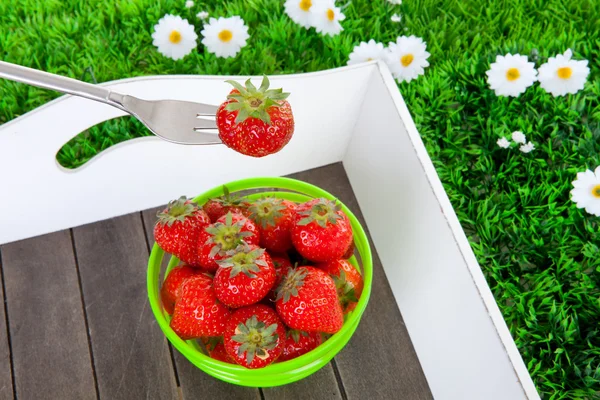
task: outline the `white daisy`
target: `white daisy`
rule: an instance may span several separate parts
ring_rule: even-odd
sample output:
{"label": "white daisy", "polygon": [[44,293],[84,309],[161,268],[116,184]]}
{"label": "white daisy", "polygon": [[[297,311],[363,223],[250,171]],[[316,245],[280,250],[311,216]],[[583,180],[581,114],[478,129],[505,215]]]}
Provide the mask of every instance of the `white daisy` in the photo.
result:
{"label": "white daisy", "polygon": [[243,19],[237,16],[227,18],[221,17],[217,19],[213,18],[209,18],[209,23],[204,25],[204,28],[201,33],[203,37],[202,42],[206,47],[208,51],[215,54],[216,56],[226,58],[235,56],[247,43],[247,39],[250,37],[248,33],[248,28],[244,23]]}
{"label": "white daisy", "polygon": [[567,94],[573,94],[582,89],[586,81],[590,71],[587,60],[571,60],[572,52],[569,48],[564,54],[560,54],[555,57],[550,57],[546,63],[539,67],[539,81],[542,88],[554,96],[563,96]]}
{"label": "white daisy", "polygon": [[333,36],[340,33],[343,29],[339,21],[345,20],[345,15],[342,13],[340,8],[335,6],[335,0],[319,0],[310,8],[312,26],[314,26],[317,32],[326,35]]}
{"label": "white daisy", "polygon": [[520,131],[514,131],[511,136],[512,136],[512,140],[516,142],[517,143],[525,144],[526,142],[526,136]]}
{"label": "white daisy", "polygon": [[399,5],[402,4],[402,0],[388,0],[388,2],[395,5]]}
{"label": "white daisy", "polygon": [[209,17],[209,13],[205,11],[201,11],[196,14],[196,16],[197,18],[203,20]]}
{"label": "white daisy", "polygon": [[157,47],[159,52],[165,56],[177,60],[182,58],[190,53],[197,45],[197,35],[194,30],[194,28],[187,20],[180,17],[168,14],[161,18],[154,27],[154,32],[152,33],[153,45]]}
{"label": "white daisy", "polygon": [[576,180],[572,182],[574,189],[571,190],[571,200],[575,202],[578,208],[584,208],[587,212],[596,216],[600,216],[600,165],[594,171],[588,170],[584,172],[578,172]]}
{"label": "white daisy", "polygon": [[401,15],[397,14],[393,14],[391,18],[391,21],[397,23],[401,22],[401,17],[402,19]]}
{"label": "white daisy", "polygon": [[194,1],[189,0],[185,2],[185,7],[188,8],[192,8],[194,5]]}
{"label": "white daisy", "polygon": [[315,3],[320,0],[287,0],[284,4],[284,8],[286,13],[294,22],[307,29],[313,26],[312,23],[312,19],[313,17],[310,11]]}
{"label": "white daisy", "polygon": [[408,37],[404,36],[398,37],[396,43],[390,42],[386,58],[387,63],[394,77],[400,82],[405,81],[409,82],[419,76],[424,74],[424,68],[429,66],[427,59],[430,55],[426,50],[426,43],[420,38],[412,35]]}
{"label": "white daisy", "polygon": [[509,147],[510,146],[510,142],[505,138],[507,137],[503,137],[499,139],[498,138],[497,145],[500,147],[505,149]]}
{"label": "white daisy", "polygon": [[519,147],[520,151],[524,153],[528,153],[535,149],[535,145],[531,142],[527,142],[529,143],[524,144]]}
{"label": "white daisy", "polygon": [[372,38],[369,42],[361,42],[359,45],[355,46],[352,52],[349,56],[348,65],[351,65],[369,61],[383,59],[386,53],[384,47],[382,43],[375,42]]}
{"label": "white daisy", "polygon": [[527,57],[517,54],[514,55],[508,54],[504,56],[497,55],[495,63],[491,64],[490,70],[486,71],[490,88],[493,89],[498,96],[512,96],[516,97],[523,92],[536,81],[537,72],[534,67],[534,63],[528,61]]}

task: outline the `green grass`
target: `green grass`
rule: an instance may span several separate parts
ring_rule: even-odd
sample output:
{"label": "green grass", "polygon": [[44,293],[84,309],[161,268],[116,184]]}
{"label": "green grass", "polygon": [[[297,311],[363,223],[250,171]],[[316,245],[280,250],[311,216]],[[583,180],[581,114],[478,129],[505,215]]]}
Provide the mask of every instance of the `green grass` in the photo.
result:
{"label": "green grass", "polygon": [[[427,41],[431,66],[419,80],[399,86],[483,270],[538,389],[544,399],[590,399],[600,397],[600,241],[599,218],[588,215],[569,200],[569,190],[577,172],[600,165],[600,8],[595,0],[525,0],[406,0],[402,6],[393,6],[382,0],[354,0],[344,11],[347,17],[342,34],[330,39],[296,25],[283,14],[282,1],[264,0],[199,1],[191,11],[184,8],[184,1],[4,0],[0,2],[0,53],[3,60],[90,81],[89,68],[99,82],[142,75],[169,74],[277,74],[320,70],[344,65],[354,45],[371,38],[387,44],[401,34],[413,34]],[[549,57],[571,47],[576,59],[589,59],[591,72],[585,91],[557,99],[535,85],[517,99],[498,98],[487,88],[485,72],[496,55],[511,52],[529,55],[539,66]],[[192,15],[206,9],[214,16],[240,15],[250,27],[250,42],[235,59],[222,60],[202,49],[177,62],[161,56],[151,44],[152,26],[166,13],[178,14],[194,22],[199,33],[202,25]],[[68,143],[58,155],[61,164],[74,168],[117,142],[147,134],[137,121],[125,117],[94,127]],[[6,122],[58,96],[52,92],[0,80],[0,123]],[[522,130],[537,146],[531,154],[501,149],[494,143],[502,135],[508,135],[514,130]],[[398,10],[404,16],[401,24],[393,24],[389,17]]]}

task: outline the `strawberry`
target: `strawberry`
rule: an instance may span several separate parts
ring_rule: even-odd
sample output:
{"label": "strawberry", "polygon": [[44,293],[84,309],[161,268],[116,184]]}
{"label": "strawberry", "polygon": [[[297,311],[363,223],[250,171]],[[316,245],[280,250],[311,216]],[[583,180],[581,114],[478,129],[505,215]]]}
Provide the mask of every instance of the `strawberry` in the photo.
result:
{"label": "strawberry", "polygon": [[278,256],[272,256],[271,258],[275,267],[276,275],[275,282],[272,289],[269,294],[265,298],[267,304],[274,303],[276,298],[276,290],[279,286],[282,280],[287,274],[289,270],[293,267],[290,261],[282,257]]}
{"label": "strawberry", "polygon": [[199,270],[186,265],[179,265],[172,269],[164,281],[161,288],[161,298],[164,309],[169,314],[173,313],[175,303],[180,294],[180,286],[189,278],[200,274]]}
{"label": "strawberry", "polygon": [[288,327],[309,332],[335,333],[340,330],[343,324],[343,312],[338,299],[336,286],[332,278],[325,272],[317,268],[305,266],[290,269],[277,290],[276,308],[279,315]]}
{"label": "strawberry", "polygon": [[240,214],[234,214],[229,211],[226,215],[219,218],[216,223],[208,226],[198,239],[198,257],[200,265],[205,269],[211,272],[217,271],[218,267],[217,261],[224,258],[227,252],[235,249],[242,244],[249,244],[258,245],[259,241],[258,230],[256,226],[251,220]]}
{"label": "strawberry", "polygon": [[164,251],[173,255],[182,261],[192,266],[199,266],[198,258],[197,245],[198,238],[206,226],[210,225],[210,220],[207,214],[193,202],[182,195],[179,199],[171,201],[165,209],[157,214],[158,219],[154,227],[154,236],[157,243]]}
{"label": "strawberry", "polygon": [[290,232],[292,221],[292,217],[296,204],[290,201],[274,197],[264,197],[252,203],[249,207],[250,217],[256,224],[258,228],[260,237],[260,246],[270,251],[283,253],[292,248]]}
{"label": "strawberry", "polygon": [[173,315],[170,326],[179,337],[184,340],[199,338],[203,336],[218,336],[222,335],[225,329],[225,325],[231,315],[229,309],[216,298],[212,284],[212,280],[207,280],[205,275],[198,275],[187,279],[181,286],[181,295],[176,301]]}
{"label": "strawberry", "polygon": [[312,332],[310,333],[292,329],[287,331],[285,345],[282,354],[278,359],[278,361],[286,361],[300,356],[309,352],[319,346],[322,342],[322,335],[318,332]]}
{"label": "strawberry", "polygon": [[268,90],[269,81],[265,75],[261,85],[258,89],[252,84],[249,78],[244,85],[234,81],[228,81],[234,88],[227,97],[226,101],[220,105],[216,113],[216,120],[219,136],[226,146],[242,154],[254,157],[261,157],[278,152],[290,141],[294,131],[294,120],[290,104],[285,100],[290,93],[283,93],[281,88]]}
{"label": "strawberry", "polygon": [[225,215],[229,212],[241,214],[245,214],[249,205],[248,199],[230,194],[229,189],[223,184],[223,189],[224,195],[220,197],[208,200],[202,207],[214,224],[220,217]]}
{"label": "strawberry", "polygon": [[238,364],[252,369],[265,367],[274,361],[281,355],[285,342],[285,326],[273,309],[263,304],[256,304],[237,309],[232,315],[225,328],[224,339],[225,348],[230,357]]}
{"label": "strawberry", "polygon": [[335,202],[322,198],[318,198],[298,205],[295,211],[294,222],[291,231],[292,240],[293,244],[300,255],[311,261],[322,262],[341,258],[348,249],[352,241],[352,229],[348,218]]}
{"label": "strawberry", "polygon": [[292,264],[287,255],[282,255],[270,253],[271,259],[275,268],[290,267],[292,267]]}
{"label": "strawberry", "polygon": [[354,254],[355,249],[355,245],[354,240],[352,240],[346,252],[341,258],[344,259],[350,259]]}
{"label": "strawberry", "polygon": [[227,354],[222,337],[203,337],[201,342],[205,345],[208,355],[212,358],[224,362],[232,364],[235,364],[235,361]]}
{"label": "strawberry", "polygon": [[362,293],[364,282],[362,277],[358,270],[349,262],[346,260],[342,259],[316,264],[315,267],[320,268],[331,276],[335,282],[340,303],[345,313],[353,311]]}
{"label": "strawberry", "polygon": [[[269,255],[270,254],[272,258],[275,257],[277,257],[285,259],[290,260],[290,257],[289,252],[278,253],[278,252],[269,251]],[[293,249],[293,248],[289,250],[292,251]]]}
{"label": "strawberry", "polygon": [[236,308],[253,304],[258,302],[266,296],[274,285],[276,278],[276,272],[270,257],[265,250],[253,245],[244,245],[236,249],[234,254],[229,257],[222,260],[218,261],[219,267],[214,278],[214,285],[215,293],[218,299],[229,307]]}

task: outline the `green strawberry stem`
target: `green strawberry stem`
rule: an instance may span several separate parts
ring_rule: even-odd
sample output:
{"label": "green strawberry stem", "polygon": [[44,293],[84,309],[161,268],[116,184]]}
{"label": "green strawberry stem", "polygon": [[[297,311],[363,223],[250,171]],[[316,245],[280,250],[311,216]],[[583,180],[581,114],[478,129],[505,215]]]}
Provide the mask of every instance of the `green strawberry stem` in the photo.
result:
{"label": "green strawberry stem", "polygon": [[335,283],[340,301],[343,308],[345,308],[349,303],[358,302],[353,285],[347,281],[345,270],[341,270],[339,276],[332,275],[332,277]]}
{"label": "green strawberry stem", "polygon": [[333,201],[324,198],[320,198],[318,202],[313,205],[311,209],[299,212],[299,214],[305,216],[297,224],[302,226],[307,225],[314,221],[320,226],[324,228],[328,225],[326,223],[337,224],[337,220],[343,218],[337,212],[341,210],[341,206]]}
{"label": "green strawberry stem", "polygon": [[227,96],[228,99],[236,100],[226,105],[226,110],[231,111],[239,111],[235,122],[240,123],[249,118],[256,118],[261,120],[271,126],[271,120],[267,111],[272,107],[278,107],[281,105],[277,102],[287,98],[290,93],[285,93],[280,89],[268,89],[270,84],[268,78],[264,75],[260,88],[256,88],[249,79],[245,82],[245,86],[235,81],[230,80],[226,81],[239,91],[239,93],[234,93]]}
{"label": "green strawberry stem", "polygon": [[255,356],[263,360],[269,357],[268,351],[274,349],[277,344],[278,334],[274,333],[279,325],[275,323],[267,327],[261,320],[259,322],[255,314],[244,323],[240,323],[236,328],[235,335],[231,338],[242,345],[238,348],[238,356],[242,356],[245,351],[247,365],[251,364]]}
{"label": "green strawberry stem", "polygon": [[223,342],[223,337],[209,337],[205,345],[206,349],[209,351],[213,351],[216,347],[219,344]]}
{"label": "green strawberry stem", "polygon": [[182,196],[178,199],[169,202],[166,209],[161,211],[157,213],[158,223],[165,225],[171,226],[177,221],[184,222],[186,218],[192,216],[197,209],[198,208],[196,204],[192,202],[188,202],[187,196]]}
{"label": "green strawberry stem", "polygon": [[242,231],[245,222],[241,220],[233,224],[231,211],[226,215],[225,224],[218,222],[213,225],[206,228],[205,230],[212,235],[207,242],[217,244],[211,250],[210,256],[212,257],[221,252],[233,250],[243,243],[245,238],[254,234],[252,232]]}
{"label": "green strawberry stem", "polygon": [[291,336],[295,343],[299,343],[300,338],[300,334],[301,335],[305,337],[309,337],[309,334],[306,332],[301,330],[291,329],[289,331],[288,329],[287,336],[289,337]]}
{"label": "green strawberry stem", "polygon": [[212,200],[221,204],[225,206],[242,206],[249,201],[243,196],[235,195],[236,194],[231,194],[227,186],[223,184],[223,195],[217,198],[212,199]]}
{"label": "green strawberry stem", "polygon": [[308,272],[306,269],[297,269],[293,268],[288,272],[286,276],[282,281],[277,291],[276,301],[283,298],[283,303],[286,303],[293,296],[298,296],[298,288],[303,286],[305,278]]}
{"label": "green strawberry stem", "polygon": [[265,229],[269,226],[275,226],[276,222],[275,221],[283,216],[282,211],[286,209],[282,199],[269,197],[264,197],[257,200],[248,208],[251,213],[250,218],[260,224]]}
{"label": "green strawberry stem", "polygon": [[266,261],[261,259],[265,252],[265,249],[259,248],[252,250],[247,246],[242,245],[237,248],[232,256],[223,260],[216,261],[221,268],[231,268],[230,274],[230,278],[237,276],[241,271],[250,278],[254,278],[258,277],[254,273],[260,272],[260,267],[267,267],[268,265]]}

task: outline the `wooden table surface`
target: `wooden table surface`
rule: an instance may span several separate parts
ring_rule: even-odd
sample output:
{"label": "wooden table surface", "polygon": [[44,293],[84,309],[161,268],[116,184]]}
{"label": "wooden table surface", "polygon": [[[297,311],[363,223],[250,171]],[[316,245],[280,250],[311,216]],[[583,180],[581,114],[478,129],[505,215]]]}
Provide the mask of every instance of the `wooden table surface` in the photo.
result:
{"label": "wooden table surface", "polygon": [[[216,380],[195,367],[170,346],[154,319],[148,302],[146,288],[146,269],[156,210],[148,210],[0,246],[0,261],[4,307],[0,308],[0,399],[41,399],[64,400],[106,399],[110,400],[163,399],[428,399],[432,396],[377,255],[374,250],[374,276],[371,300],[353,337],[332,362],[308,378],[282,387],[260,389],[241,387]],[[292,177],[318,185],[338,197],[364,222],[346,175],[340,163],[292,175]]]}

